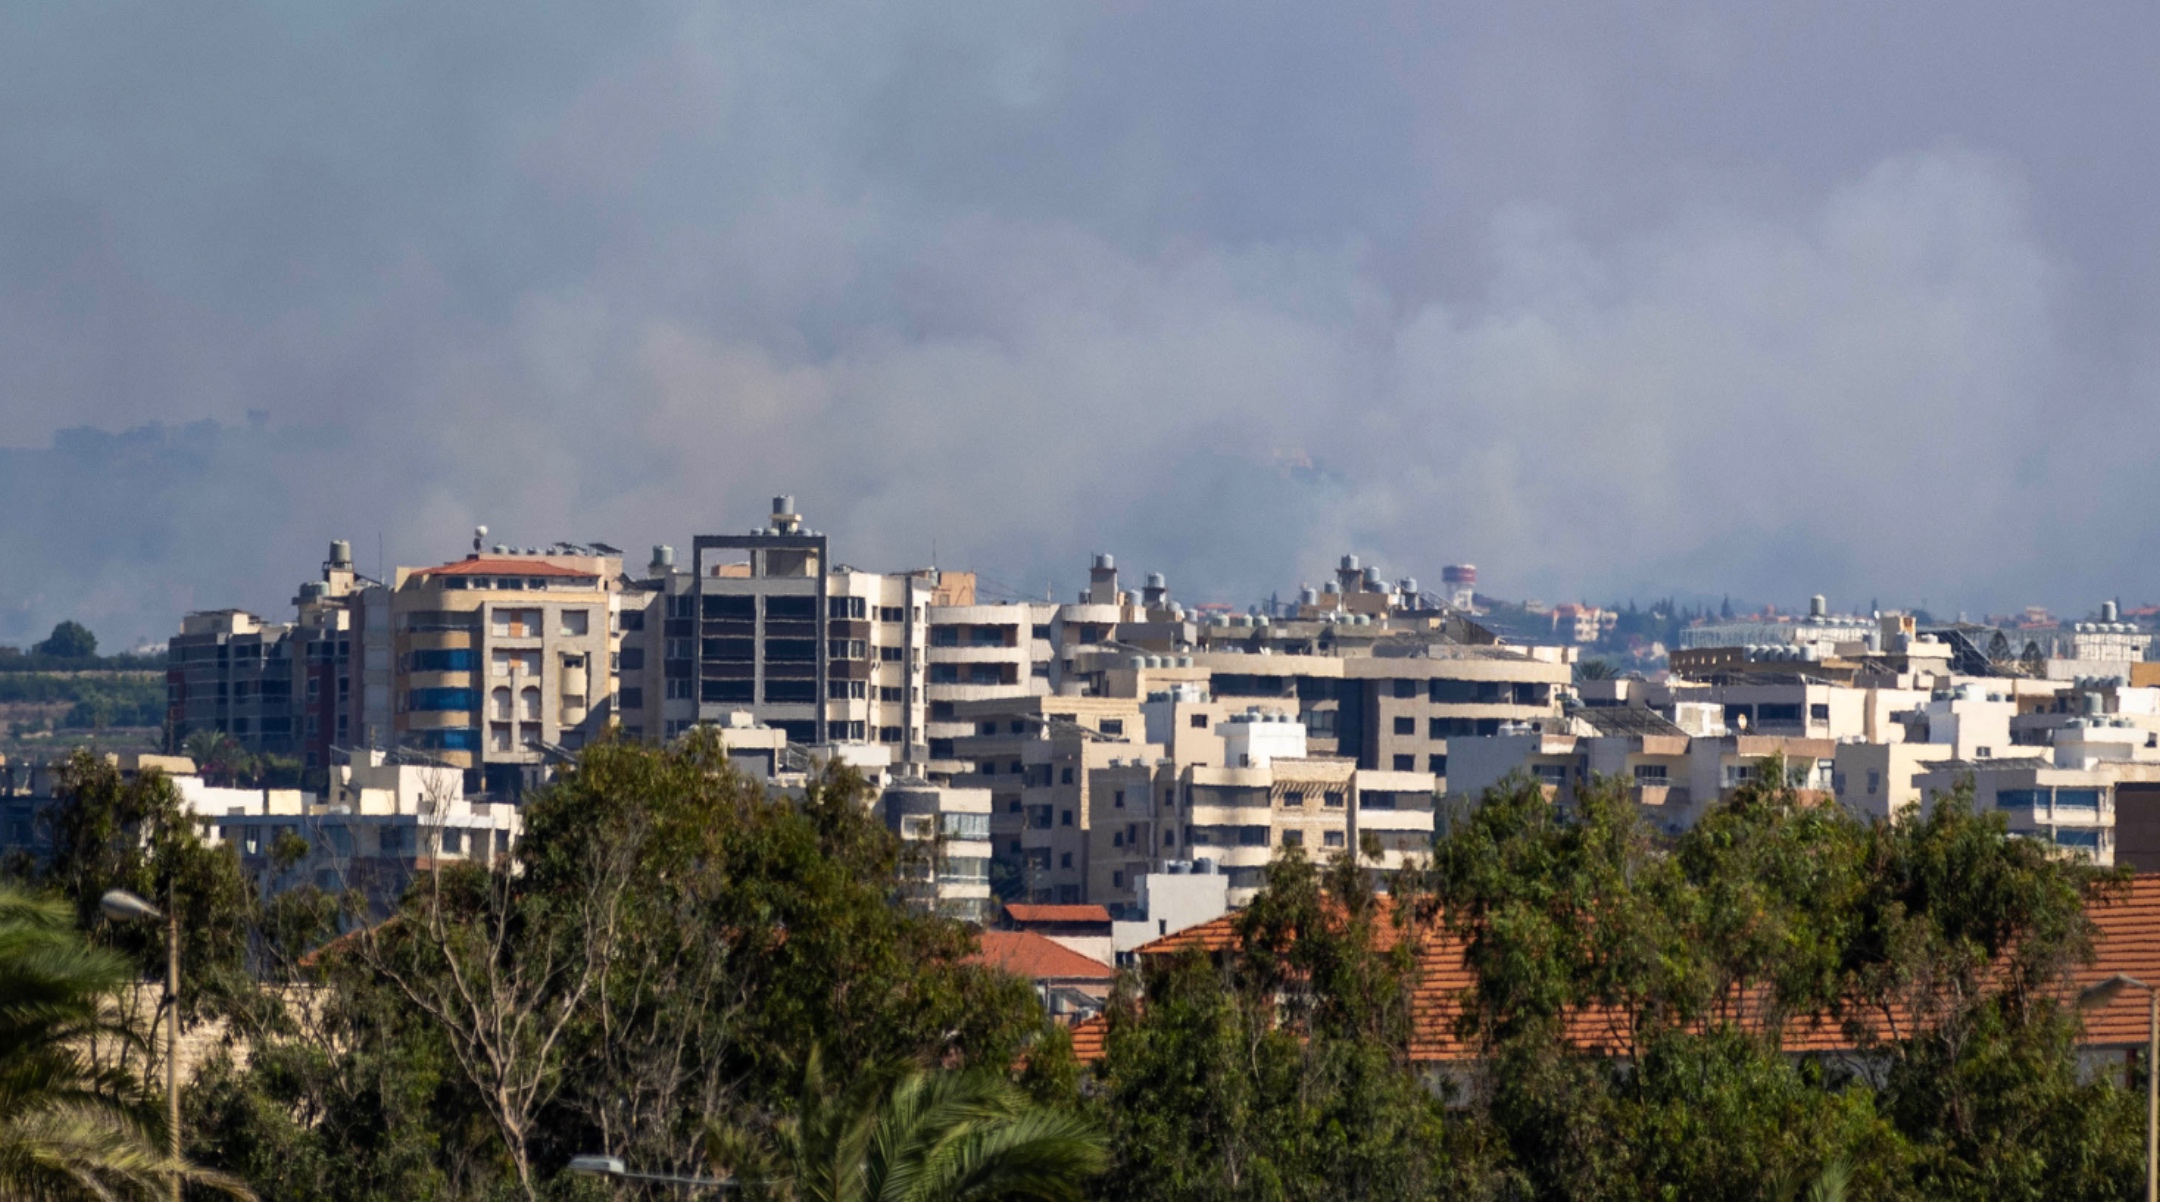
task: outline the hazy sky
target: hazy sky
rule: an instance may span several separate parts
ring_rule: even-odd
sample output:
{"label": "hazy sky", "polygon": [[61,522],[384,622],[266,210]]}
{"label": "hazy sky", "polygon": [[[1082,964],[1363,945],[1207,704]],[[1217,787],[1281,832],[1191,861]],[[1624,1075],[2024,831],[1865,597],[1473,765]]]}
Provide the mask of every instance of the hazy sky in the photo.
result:
{"label": "hazy sky", "polygon": [[992,3],[376,4],[0,5],[0,641],[79,615],[114,643],[166,632],[183,608],[240,604],[279,614],[335,536],[354,539],[364,565],[454,558],[480,521],[501,541],[603,540],[633,549],[756,524],[773,493],[790,492],[848,562],[885,569],[939,560],[1024,589],[1077,588],[1090,550],[1169,575],[1180,596],[1242,600],[1317,578],[1346,549],[1398,576],[1470,559],[1494,593],[1598,600],[1670,590],[1982,609],[2160,599],[2160,507],[2151,503],[2160,291],[2160,10],[2149,3],[1365,3]]}

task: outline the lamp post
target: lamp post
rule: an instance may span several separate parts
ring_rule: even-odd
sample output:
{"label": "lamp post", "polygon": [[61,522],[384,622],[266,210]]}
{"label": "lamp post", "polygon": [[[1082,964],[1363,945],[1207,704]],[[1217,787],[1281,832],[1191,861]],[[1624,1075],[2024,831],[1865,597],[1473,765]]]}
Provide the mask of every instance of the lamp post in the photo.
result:
{"label": "lamp post", "polygon": [[2128,975],[2119,973],[2082,991],[2078,1000],[2080,1008],[2094,1008],[2107,1005],[2127,989],[2143,990],[2148,997],[2149,1021],[2147,1069],[2148,1085],[2148,1120],[2146,1158],[2146,1202],[2160,1202],[2160,990]]}
{"label": "lamp post", "polygon": [[168,1115],[168,1149],[172,1162],[170,1195],[172,1202],[181,1202],[182,1180],[179,1167],[181,1156],[180,1104],[178,1086],[178,1044],[179,944],[177,914],[163,913],[142,898],[126,890],[115,889],[103,894],[99,907],[108,919],[115,922],[163,920],[166,925],[168,962],[164,997],[167,1023],[166,1072]]}
{"label": "lamp post", "polygon": [[567,1166],[571,1172],[626,1181],[637,1181],[677,1185],[689,1189],[706,1188],[723,1190],[737,1187],[739,1183],[731,1178],[706,1178],[644,1173],[629,1171],[621,1158],[604,1155],[580,1155],[572,1159]]}

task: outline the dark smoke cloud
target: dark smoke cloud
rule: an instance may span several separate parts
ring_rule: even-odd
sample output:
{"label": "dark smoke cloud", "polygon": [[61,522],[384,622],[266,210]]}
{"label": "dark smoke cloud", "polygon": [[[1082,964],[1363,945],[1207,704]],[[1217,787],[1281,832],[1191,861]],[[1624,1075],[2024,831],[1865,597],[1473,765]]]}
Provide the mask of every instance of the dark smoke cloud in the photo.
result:
{"label": "dark smoke cloud", "polygon": [[2147,214],[2160,85],[2140,51],[2160,30],[2147,6],[1628,3],[1436,6],[1366,0],[1341,4],[662,4],[545,9],[530,5],[16,6],[0,23],[0,447],[0,641],[82,615],[112,642],[162,634],[183,608],[236,603],[278,612],[334,536],[401,563],[452,557],[477,521],[512,543],[601,538],[627,547],[749,525],[784,490],[862,566],[967,565],[1027,592],[1072,589],[1091,549],[1170,576],[1182,596],[1243,600],[1320,576],[1344,549],[1421,578],[1466,558],[1502,593],[1601,597],[1675,589],[1973,608],[2160,597],[2160,518],[2145,504],[2160,236]]}

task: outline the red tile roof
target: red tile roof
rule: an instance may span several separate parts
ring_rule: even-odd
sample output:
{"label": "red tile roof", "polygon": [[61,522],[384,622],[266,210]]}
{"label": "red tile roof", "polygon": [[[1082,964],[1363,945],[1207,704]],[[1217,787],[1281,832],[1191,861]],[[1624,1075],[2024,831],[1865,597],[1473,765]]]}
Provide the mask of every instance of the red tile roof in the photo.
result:
{"label": "red tile roof", "polygon": [[1097,1014],[1084,1019],[1069,1029],[1072,1051],[1079,1062],[1085,1064],[1098,1062],[1105,1053],[1108,1019],[1105,1014]]}
{"label": "red tile roof", "polygon": [[1010,920],[1023,923],[1110,923],[1112,919],[1107,908],[1101,905],[1087,905],[1069,904],[1065,905],[1009,903],[1003,909]]}
{"label": "red tile roof", "polygon": [[1075,952],[1041,935],[1026,931],[983,931],[980,937],[982,949],[969,959],[973,962],[989,965],[1033,981],[1112,981],[1116,972],[1108,965]]}
{"label": "red tile roof", "polygon": [[[2082,989],[2121,973],[2160,987],[2160,874],[2138,876],[2125,892],[2095,901],[2088,910],[2096,925],[2096,963],[2075,972],[2075,984]],[[1427,930],[1418,953],[1418,978],[1412,998],[1413,1028],[1410,1051],[1413,1062],[1461,1061],[1472,1054],[1455,1035],[1463,995],[1477,983],[1465,961],[1462,941],[1441,931]],[[2142,1046],[2148,1038],[2148,1002],[2144,993],[2127,989],[2108,1004],[2086,1011],[2083,1044],[2097,1047]],[[1139,956],[1172,955],[1192,949],[1212,956],[1236,946],[1235,915],[1227,915],[1147,943],[1138,949]],[[1789,1052],[1847,1051],[1854,1045],[1836,1022],[1795,1019],[1780,1040]],[[1590,1049],[1616,1047],[1627,1033],[1623,1015],[1588,1010],[1569,1017],[1570,1034],[1577,1046]],[[1085,1063],[1100,1056],[1099,1039],[1083,1047],[1076,1030],[1075,1051]],[[1391,922],[1377,923],[1376,939],[1390,945],[1402,934]]]}
{"label": "red tile roof", "polygon": [[465,576],[480,575],[566,577],[594,578],[596,574],[534,559],[482,558],[476,556],[437,567],[423,570],[416,574],[427,576]]}

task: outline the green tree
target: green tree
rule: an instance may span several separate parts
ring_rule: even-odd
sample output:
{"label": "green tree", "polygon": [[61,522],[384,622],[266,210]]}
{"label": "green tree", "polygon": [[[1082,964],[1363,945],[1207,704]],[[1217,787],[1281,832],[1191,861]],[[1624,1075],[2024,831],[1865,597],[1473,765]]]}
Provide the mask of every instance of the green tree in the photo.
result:
{"label": "green tree", "polygon": [[844,1086],[827,1079],[821,1053],[814,1049],[807,1057],[799,1100],[762,1141],[736,1128],[711,1129],[706,1147],[715,1169],[737,1175],[747,1196],[785,1202],[992,1202],[1005,1199],[1056,1202],[1079,1198],[1083,1184],[1104,1168],[1104,1140],[1091,1122],[1071,1112],[1037,1105],[998,1070],[859,1072]]}
{"label": "green tree", "polygon": [[1396,922],[1415,907],[1376,898],[1355,858],[1342,855],[1323,870],[1291,847],[1270,866],[1265,888],[1236,922],[1236,945],[1215,959],[1195,951],[1150,963],[1114,1000],[1102,1076],[1114,1160],[1101,1192],[1111,1199],[1229,1199],[1412,1198],[1478,1186],[1485,1171],[1473,1135],[1446,1122],[1440,1099],[1412,1068],[1409,1055],[1418,930]]}
{"label": "green tree", "polygon": [[15,887],[0,885],[0,1194],[17,1198],[94,1199],[162,1196],[175,1170],[194,1183],[237,1197],[253,1197],[236,1180],[170,1158],[165,1150],[160,1108],[137,1074],[107,1061],[100,1053],[143,1043],[115,999],[133,976],[125,956],[86,944],[73,928],[67,903],[36,899]]}
{"label": "green tree", "polygon": [[66,620],[56,624],[48,638],[32,647],[32,653],[58,658],[84,659],[96,656],[97,641],[96,636],[79,622]]}

